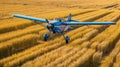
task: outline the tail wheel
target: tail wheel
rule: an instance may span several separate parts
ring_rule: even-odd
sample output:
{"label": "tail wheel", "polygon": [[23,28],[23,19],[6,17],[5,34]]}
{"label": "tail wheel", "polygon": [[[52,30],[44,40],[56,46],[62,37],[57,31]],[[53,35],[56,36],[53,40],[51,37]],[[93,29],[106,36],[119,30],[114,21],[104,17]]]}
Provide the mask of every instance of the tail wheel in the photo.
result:
{"label": "tail wheel", "polygon": [[48,41],[47,40],[49,37],[49,35],[47,34],[45,34],[43,35],[44,41]]}
{"label": "tail wheel", "polygon": [[70,38],[68,37],[70,36],[66,36],[65,39],[66,43],[69,43]]}

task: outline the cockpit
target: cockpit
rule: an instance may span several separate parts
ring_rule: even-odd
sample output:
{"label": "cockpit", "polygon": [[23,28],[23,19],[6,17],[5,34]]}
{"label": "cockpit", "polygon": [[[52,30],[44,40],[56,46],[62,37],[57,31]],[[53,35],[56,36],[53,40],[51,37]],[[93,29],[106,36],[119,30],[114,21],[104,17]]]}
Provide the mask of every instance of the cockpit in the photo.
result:
{"label": "cockpit", "polygon": [[62,22],[66,22],[66,19],[62,18],[54,18],[55,21]]}

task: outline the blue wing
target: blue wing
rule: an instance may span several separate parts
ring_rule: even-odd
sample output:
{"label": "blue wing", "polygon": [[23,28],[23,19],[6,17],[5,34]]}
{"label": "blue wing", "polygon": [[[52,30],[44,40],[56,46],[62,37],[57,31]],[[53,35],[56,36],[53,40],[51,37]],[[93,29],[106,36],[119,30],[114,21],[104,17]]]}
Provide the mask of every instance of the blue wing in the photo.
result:
{"label": "blue wing", "polygon": [[69,22],[64,22],[63,25],[106,25],[113,24],[117,24],[114,22],[78,22],[73,21]]}
{"label": "blue wing", "polygon": [[[30,20],[35,21],[38,23],[38,22],[42,23],[40,22],[46,22],[46,20],[45,19],[37,18],[29,16],[22,15],[18,14],[13,14],[13,17],[21,18]],[[51,21],[49,20],[48,20],[49,22]]]}

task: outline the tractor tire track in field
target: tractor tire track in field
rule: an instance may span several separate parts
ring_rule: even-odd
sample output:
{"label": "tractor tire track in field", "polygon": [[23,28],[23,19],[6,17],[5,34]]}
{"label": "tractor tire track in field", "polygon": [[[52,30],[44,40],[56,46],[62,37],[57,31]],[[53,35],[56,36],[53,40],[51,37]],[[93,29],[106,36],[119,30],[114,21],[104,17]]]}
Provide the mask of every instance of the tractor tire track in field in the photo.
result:
{"label": "tractor tire track in field", "polygon": [[119,7],[119,5],[117,4],[112,4],[114,5],[109,5],[105,7],[102,8],[104,9],[110,9]]}

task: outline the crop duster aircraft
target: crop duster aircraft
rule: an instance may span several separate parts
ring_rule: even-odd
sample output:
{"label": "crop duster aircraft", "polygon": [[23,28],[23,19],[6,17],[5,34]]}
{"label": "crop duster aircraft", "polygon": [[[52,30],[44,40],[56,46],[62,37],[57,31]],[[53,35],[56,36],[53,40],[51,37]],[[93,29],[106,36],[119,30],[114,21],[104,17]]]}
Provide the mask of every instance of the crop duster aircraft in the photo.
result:
{"label": "crop duster aircraft", "polygon": [[[39,24],[42,23],[47,23],[46,26],[46,27],[52,34],[59,33],[62,35],[63,35],[64,38],[67,44],[69,42],[70,38],[69,36],[64,36],[64,33],[70,30],[71,30],[71,25],[104,25],[117,24],[114,22],[81,22],[77,20],[72,20],[72,16],[73,15],[69,14],[68,18],[63,18],[65,19],[61,18],[56,18],[53,20],[49,20],[45,18],[46,19],[31,17],[32,16],[28,16],[17,14],[13,14],[13,17],[21,18],[30,20],[34,21],[34,22]],[[43,36],[45,42],[46,40],[47,42],[47,40],[50,36],[50,35],[45,33]]]}

